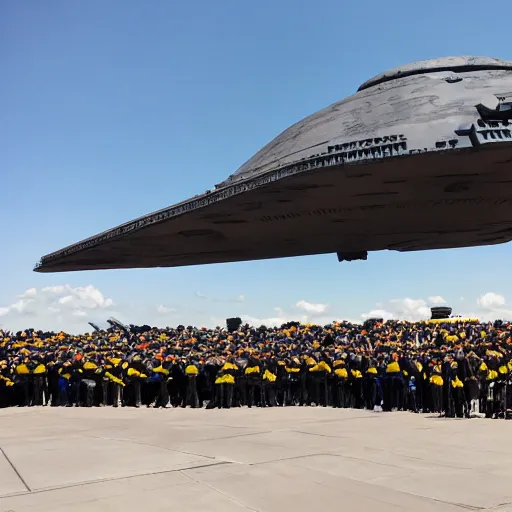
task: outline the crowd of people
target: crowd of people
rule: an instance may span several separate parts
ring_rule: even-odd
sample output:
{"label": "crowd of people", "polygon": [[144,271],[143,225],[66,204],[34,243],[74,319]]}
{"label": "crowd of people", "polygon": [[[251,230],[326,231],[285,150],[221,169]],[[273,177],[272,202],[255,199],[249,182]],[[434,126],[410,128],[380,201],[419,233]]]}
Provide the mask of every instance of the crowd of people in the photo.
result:
{"label": "crowd of people", "polygon": [[447,319],[416,323],[394,321],[370,320],[363,325],[341,322],[320,326],[290,322],[278,328],[239,326],[236,330],[183,327],[161,329],[148,327],[111,328],[81,335],[37,331],[30,329],[14,333],[0,330],[0,407],[59,406],[192,407],[221,408],[244,407],[313,406],[367,409],[377,411],[405,410],[454,417],[510,418],[512,414],[512,324],[508,322],[481,323],[474,319]]}

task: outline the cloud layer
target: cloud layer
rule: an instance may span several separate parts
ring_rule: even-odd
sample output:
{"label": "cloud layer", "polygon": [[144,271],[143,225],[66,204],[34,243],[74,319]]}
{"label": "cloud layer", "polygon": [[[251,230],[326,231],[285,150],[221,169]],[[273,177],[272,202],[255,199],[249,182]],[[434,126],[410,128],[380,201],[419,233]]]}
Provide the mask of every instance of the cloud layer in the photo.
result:
{"label": "cloud layer", "polygon": [[[401,299],[393,299],[386,302],[377,304],[375,309],[361,315],[363,319],[373,318],[398,319],[413,321],[425,320],[430,318],[430,307],[446,304],[445,299],[441,296],[430,296],[428,300],[407,298]],[[487,292],[477,298],[473,304],[464,303],[464,311],[454,311],[455,314],[460,314],[467,317],[476,317],[483,321],[488,321],[498,319],[512,319],[512,305],[508,305],[504,296],[493,292]],[[460,297],[460,302],[465,302],[464,298]]]}
{"label": "cloud layer", "polygon": [[112,299],[105,297],[101,291],[91,285],[84,287],[74,287],[70,285],[57,285],[39,289],[31,288],[18,296],[16,300],[9,305],[0,307],[0,326],[10,329],[21,329],[31,327],[47,330],[54,330],[65,329],[76,330],[77,324],[81,327],[88,321],[93,321],[103,318],[109,314],[105,312],[113,309],[114,303]]}
{"label": "cloud layer", "polygon": [[[40,288],[30,288],[15,298],[11,304],[0,306],[0,327],[12,330],[18,330],[30,327],[46,330],[63,330],[72,333],[89,331],[87,322],[92,321],[102,325],[109,316],[114,316],[127,323],[147,323],[158,326],[175,325],[183,323],[207,326],[223,325],[235,302],[239,311],[242,306],[247,312],[240,314],[243,321],[255,325],[276,326],[293,320],[324,325],[336,320],[348,320],[355,323],[360,323],[369,318],[400,319],[411,321],[430,319],[430,307],[447,303],[441,295],[418,298],[395,298],[377,304],[368,311],[348,319],[339,308],[325,302],[315,302],[301,299],[288,306],[275,305],[261,311],[269,313],[259,316],[252,313],[244,295],[229,298],[213,298],[196,291],[192,296],[205,304],[200,310],[185,304],[174,305],[162,304],[137,304],[127,305],[117,304],[94,286],[77,287],[67,284]],[[464,305],[463,312],[454,308],[454,313],[479,318],[484,321],[498,319],[512,319],[512,305],[508,304],[504,296],[494,292],[487,292],[472,300],[460,298],[459,306]],[[220,316],[224,311],[227,316]]]}

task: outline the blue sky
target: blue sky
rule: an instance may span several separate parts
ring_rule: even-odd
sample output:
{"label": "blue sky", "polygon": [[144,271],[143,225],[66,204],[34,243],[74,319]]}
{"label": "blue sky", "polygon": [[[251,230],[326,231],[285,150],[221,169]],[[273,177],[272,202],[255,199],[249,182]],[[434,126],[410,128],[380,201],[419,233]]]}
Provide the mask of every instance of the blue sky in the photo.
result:
{"label": "blue sky", "polygon": [[0,86],[0,170],[2,179],[1,230],[4,246],[1,252],[0,326],[17,329],[26,326],[82,330],[87,319],[99,320],[115,313],[125,322],[212,324],[232,315],[243,315],[253,321],[307,316],[320,321],[342,317],[355,319],[372,310],[383,310],[406,317],[423,312],[431,297],[443,297],[460,313],[504,314],[509,311],[512,245],[407,254],[387,252],[371,254],[368,261],[339,265],[335,255],[185,268],[112,271],[39,275],[31,271],[40,256],[125,221],[195,195],[221,181],[281,131],[294,122],[354,92],[363,81],[387,69],[408,62],[448,55],[485,55],[512,59],[509,24],[512,11],[510,0],[450,2],[431,0],[428,4],[400,0],[347,2],[331,1],[188,1],[90,0],[83,2],[60,0],[0,2],[0,57],[3,71]]}

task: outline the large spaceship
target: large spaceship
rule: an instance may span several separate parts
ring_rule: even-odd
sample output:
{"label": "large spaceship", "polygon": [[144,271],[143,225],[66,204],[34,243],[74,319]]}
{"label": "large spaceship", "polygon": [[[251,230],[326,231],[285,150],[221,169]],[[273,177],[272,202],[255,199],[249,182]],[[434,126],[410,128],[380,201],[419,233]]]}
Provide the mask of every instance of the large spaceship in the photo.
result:
{"label": "large spaceship", "polygon": [[512,61],[483,57],[448,57],[406,65],[381,74],[361,85],[357,93],[310,116],[286,129],[213,190],[137,219],[43,257],[34,270],[44,272],[147,267],[169,267],[331,253],[337,254],[339,260],[366,259],[368,252],[383,250],[409,251],[495,244],[512,241]]}

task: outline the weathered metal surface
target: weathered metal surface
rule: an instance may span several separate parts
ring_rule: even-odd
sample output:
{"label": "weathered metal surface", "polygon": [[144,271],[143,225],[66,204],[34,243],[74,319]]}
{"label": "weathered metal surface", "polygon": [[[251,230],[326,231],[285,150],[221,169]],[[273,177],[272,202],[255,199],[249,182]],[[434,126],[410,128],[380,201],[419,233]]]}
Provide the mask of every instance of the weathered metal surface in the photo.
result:
{"label": "weathered metal surface", "polygon": [[288,128],[212,191],[123,225],[44,257],[35,270],[43,272],[111,268],[176,266],[326,253],[348,255],[386,249],[406,251],[503,243],[512,240],[512,62],[481,57],[450,57],[403,66],[379,75],[363,84],[357,93],[316,113]]}

